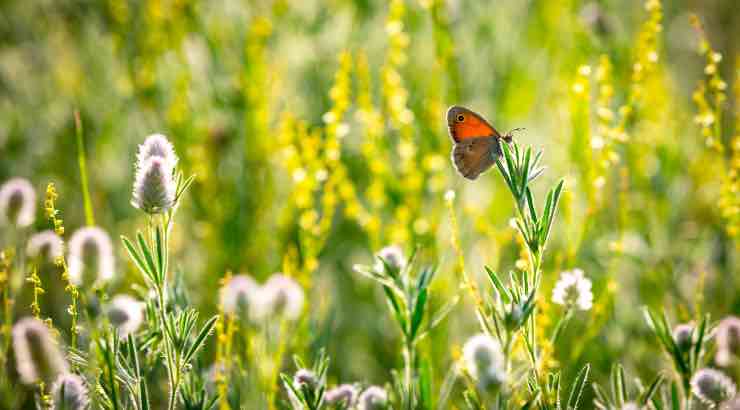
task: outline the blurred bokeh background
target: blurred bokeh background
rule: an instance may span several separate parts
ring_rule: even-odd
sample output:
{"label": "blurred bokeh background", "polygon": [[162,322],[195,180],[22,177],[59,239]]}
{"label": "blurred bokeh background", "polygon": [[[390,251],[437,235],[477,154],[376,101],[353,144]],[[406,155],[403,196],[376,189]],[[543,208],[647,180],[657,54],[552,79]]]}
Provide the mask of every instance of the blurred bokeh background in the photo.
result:
{"label": "blurred bokeh background", "polygon": [[[666,365],[642,317],[641,305],[666,310],[675,321],[689,321],[706,312],[716,318],[740,311],[738,245],[738,119],[736,102],[740,29],[740,10],[735,0],[671,1],[663,3],[636,1],[309,0],[213,1],[157,0],[135,1],[0,1],[0,182],[17,175],[31,179],[41,197],[47,183],[55,182],[60,195],[58,204],[69,232],[84,224],[73,111],[81,112],[95,220],[115,237],[133,233],[144,217],[129,204],[136,147],[149,133],[164,133],[175,143],[182,169],[198,176],[179,213],[173,239],[175,267],[183,272],[193,303],[204,312],[216,312],[219,281],[227,271],[248,273],[262,279],[279,270],[297,276],[309,292],[309,317],[299,334],[298,353],[326,347],[331,357],[330,379],[382,383],[400,363],[399,338],[378,286],[351,271],[354,263],[371,263],[373,253],[386,244],[397,244],[440,267],[431,302],[438,306],[460,293],[464,300],[422,346],[439,386],[464,340],[478,331],[469,299],[460,289],[444,192],[453,190],[467,269],[490,292],[483,265],[505,272],[525,263],[523,247],[509,223],[515,208],[500,176],[491,171],[472,183],[453,173],[444,114],[448,106],[460,103],[482,113],[502,132],[519,126],[518,142],[544,149],[545,176],[535,183],[539,197],[558,179],[566,178],[565,193],[545,261],[542,326],[559,313],[548,297],[559,271],[579,267],[594,281],[595,308],[576,317],[551,356],[570,376],[587,361],[593,364],[593,378],[603,382],[612,362],[622,361],[630,374],[649,377]],[[142,280],[119,248],[114,290],[124,291]],[[64,303],[43,306],[44,314],[65,323]],[[693,12],[704,26],[704,33],[691,25]],[[65,297],[50,278],[49,292]],[[36,228],[48,227],[40,211]],[[702,53],[702,37],[713,49]]]}

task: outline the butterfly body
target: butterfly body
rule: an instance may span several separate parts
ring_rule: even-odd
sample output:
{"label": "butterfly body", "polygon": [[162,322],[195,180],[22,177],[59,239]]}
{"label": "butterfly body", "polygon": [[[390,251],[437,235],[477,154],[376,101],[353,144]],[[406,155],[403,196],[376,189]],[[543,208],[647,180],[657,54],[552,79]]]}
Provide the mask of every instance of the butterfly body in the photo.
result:
{"label": "butterfly body", "polygon": [[482,173],[488,170],[502,154],[500,143],[501,138],[506,142],[512,141],[511,132],[503,136],[480,115],[466,108],[459,106],[451,106],[447,112],[447,119],[449,134],[453,141],[453,145],[451,157],[456,170],[464,177],[471,180],[475,179]]}

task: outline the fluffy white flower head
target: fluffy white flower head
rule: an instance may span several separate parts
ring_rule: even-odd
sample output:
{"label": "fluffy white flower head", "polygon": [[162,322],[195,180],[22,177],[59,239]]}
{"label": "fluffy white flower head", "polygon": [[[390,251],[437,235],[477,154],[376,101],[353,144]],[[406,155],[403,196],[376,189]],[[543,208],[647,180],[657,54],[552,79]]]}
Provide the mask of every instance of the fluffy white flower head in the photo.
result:
{"label": "fluffy white flower head", "polygon": [[257,306],[253,309],[256,317],[262,319],[276,315],[281,315],[287,320],[295,320],[299,318],[302,312],[304,303],[304,292],[300,285],[293,279],[281,273],[274,273],[261,288],[259,293]]}
{"label": "fluffy white flower head", "polygon": [[137,167],[133,189],[131,202],[133,206],[150,214],[164,213],[174,205],[176,192],[176,188],[171,169],[165,159],[160,157],[155,156],[147,159]]}
{"label": "fluffy white flower head", "polygon": [[53,263],[57,261],[63,254],[63,243],[61,238],[52,230],[47,230],[35,234],[30,238],[27,244],[27,255],[32,258],[38,258]]}
{"label": "fluffy white flower head", "polygon": [[464,364],[466,369],[472,378],[476,380],[482,389],[487,390],[488,388],[497,386],[504,382],[505,378],[504,359],[500,344],[490,336],[485,334],[479,334],[468,339],[463,348],[463,354]]}
{"label": "fluffy white flower head", "polygon": [[255,307],[260,289],[260,287],[254,279],[248,275],[243,274],[232,277],[226,285],[221,290],[221,302],[223,309],[226,313],[234,314],[239,313],[242,309],[246,308],[250,310]]}
{"label": "fluffy white flower head", "polygon": [[144,319],[143,312],[143,306],[141,302],[130,296],[122,294],[114,297],[111,301],[106,313],[111,324],[117,328],[120,335],[125,336],[138,330]]}
{"label": "fluffy white flower head", "polygon": [[698,369],[691,380],[691,384],[692,392],[704,403],[711,406],[716,406],[734,397],[736,393],[736,387],[732,380],[723,373],[717,370],[709,368]]}
{"label": "fluffy white flower head", "polygon": [[31,225],[35,221],[36,199],[36,194],[31,184],[28,180],[21,178],[12,178],[3,184],[0,188],[0,226],[5,225],[14,225],[21,228]]}
{"label": "fluffy white flower head", "polygon": [[22,382],[29,385],[43,381],[50,384],[59,375],[68,371],[68,365],[47,326],[40,320],[32,317],[28,317],[20,320],[13,326],[12,335],[18,373]]}
{"label": "fluffy white flower head", "polygon": [[69,242],[69,271],[70,279],[75,286],[80,286],[88,279],[92,282],[97,280],[102,281],[108,281],[114,276],[114,258],[112,244],[110,238],[106,232],[98,227],[86,227],[78,230],[73,234]]}
{"label": "fluffy white flower head", "polygon": [[80,376],[70,373],[60,375],[53,385],[51,391],[52,398],[54,405],[54,409],[83,410],[87,408],[89,403],[87,389],[83,380]]}
{"label": "fluffy white flower head", "polygon": [[740,319],[734,316],[730,316],[723,319],[717,327],[716,332],[717,352],[715,359],[718,365],[723,366],[731,365],[733,357],[736,358],[740,357]]}
{"label": "fluffy white flower head", "polygon": [[382,388],[378,386],[370,386],[362,392],[359,398],[357,406],[358,410],[380,410],[386,408],[388,400],[387,392]]}
{"label": "fluffy white flower head", "polygon": [[178,158],[171,142],[163,134],[152,134],[146,138],[144,142],[139,147],[137,155],[137,168],[143,167],[147,160],[153,157],[159,157],[163,159],[166,169],[171,172],[177,164]]}
{"label": "fluffy white flower head", "polygon": [[560,279],[553,290],[552,300],[554,303],[569,307],[576,307],[581,310],[590,310],[593,304],[593,294],[591,290],[592,284],[590,280],[585,277],[582,269],[575,269],[571,271],[565,271],[561,273]]}
{"label": "fluffy white flower head", "polygon": [[336,406],[339,405],[343,405],[343,408],[351,408],[357,400],[358,391],[354,385],[348,384],[342,384],[327,391],[325,395],[325,400],[327,404]]}

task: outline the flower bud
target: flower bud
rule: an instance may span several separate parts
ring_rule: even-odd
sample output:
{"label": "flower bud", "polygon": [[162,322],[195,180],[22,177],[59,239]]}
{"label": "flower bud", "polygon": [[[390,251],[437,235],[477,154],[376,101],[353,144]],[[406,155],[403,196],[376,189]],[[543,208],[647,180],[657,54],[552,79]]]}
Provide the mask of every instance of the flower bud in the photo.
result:
{"label": "flower bud", "polygon": [[92,283],[96,281],[108,281],[114,276],[114,259],[111,241],[107,233],[100,228],[96,227],[86,227],[78,230],[73,234],[69,242],[69,273],[71,282],[77,286],[84,284]]}
{"label": "flower bud", "polygon": [[689,324],[680,324],[675,327],[673,331],[673,337],[676,344],[682,352],[686,352],[692,347],[693,343],[692,339],[693,335],[693,326]]}
{"label": "flower bud", "polygon": [[143,316],[142,303],[128,295],[116,295],[111,301],[106,313],[111,324],[118,329],[120,335],[124,336],[137,331],[143,321]]}
{"label": "flower bud", "polygon": [[397,272],[401,271],[407,263],[402,250],[399,246],[393,245],[382,248],[376,255],[377,261],[373,269],[378,273],[384,273],[387,266]]}
{"label": "flower bud", "polygon": [[691,385],[693,393],[704,403],[711,406],[716,406],[734,397],[736,392],[736,387],[730,378],[720,371],[709,368],[704,368],[697,371],[691,379]]}
{"label": "flower bud", "polygon": [[168,165],[165,159],[160,157],[155,156],[148,159],[137,167],[132,195],[132,205],[138,209],[150,214],[157,214],[166,212],[174,205],[175,199],[176,189],[172,174],[172,170],[168,169]]}
{"label": "flower bud", "polygon": [[301,388],[308,388],[310,391],[316,388],[319,382],[316,375],[313,371],[306,369],[299,369],[294,376],[294,384]]}
{"label": "flower bud", "polygon": [[19,320],[14,326],[12,331],[13,339],[13,344],[16,360],[17,370],[23,383],[29,385],[41,382],[50,383],[55,380],[58,375],[68,371],[68,365],[61,351],[52,336],[47,326],[41,320],[31,317]]}
{"label": "flower bud", "polygon": [[330,405],[337,406],[342,406],[342,408],[350,408],[356,403],[358,391],[356,387],[350,384],[342,384],[327,391],[325,395],[325,402]]}
{"label": "flower bud", "polygon": [[385,390],[378,386],[370,386],[361,393],[358,402],[357,410],[379,410],[386,409],[388,404],[388,396]]}
{"label": "flower bud", "polygon": [[51,394],[55,410],[83,410],[87,408],[89,402],[88,399],[87,389],[82,378],[74,374],[67,373],[58,377],[51,389]]}
{"label": "flower bud", "polygon": [[166,136],[159,134],[152,134],[146,138],[146,140],[139,147],[137,155],[137,168],[141,168],[151,157],[158,157],[164,160],[165,169],[171,173],[177,164],[178,159],[173,146]]}
{"label": "flower bud", "polygon": [[55,263],[63,254],[63,243],[61,238],[51,229],[32,235],[27,244],[27,255],[31,258],[52,263]]}
{"label": "flower bud", "polygon": [[31,225],[35,221],[36,199],[36,195],[32,186],[28,180],[21,178],[13,178],[4,183],[0,188],[0,226],[7,225],[12,225],[21,228]]}
{"label": "flower bud", "polygon": [[720,366],[728,366],[731,362],[733,357],[736,358],[740,357],[740,319],[734,316],[730,316],[722,320],[718,326],[716,331],[717,353],[715,359]]}

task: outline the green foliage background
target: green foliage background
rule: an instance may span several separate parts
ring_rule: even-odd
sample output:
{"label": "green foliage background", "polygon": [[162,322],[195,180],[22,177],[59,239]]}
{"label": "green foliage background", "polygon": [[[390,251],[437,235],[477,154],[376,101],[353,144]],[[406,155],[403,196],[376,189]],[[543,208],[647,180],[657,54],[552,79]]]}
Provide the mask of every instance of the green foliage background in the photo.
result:
{"label": "green foliage background", "polygon": [[[708,312],[715,319],[740,311],[738,244],[738,110],[732,90],[738,76],[740,13],[734,1],[672,1],[664,4],[656,39],[645,44],[641,33],[650,32],[650,13],[641,2],[413,0],[403,1],[255,1],[7,1],[0,4],[0,182],[17,175],[31,179],[41,198],[47,182],[55,182],[68,233],[85,224],[72,111],[81,111],[95,222],[116,237],[133,232],[144,218],[129,204],[136,146],[149,134],[160,131],[174,141],[183,168],[198,177],[184,201],[173,236],[173,264],[182,271],[193,304],[205,313],[217,313],[219,280],[229,271],[248,273],[262,280],[278,270],[296,276],[309,291],[307,318],[295,333],[295,352],[311,355],[324,346],[331,357],[329,380],[385,383],[391,369],[400,367],[399,339],[379,288],[351,270],[354,263],[372,263],[372,254],[385,244],[398,243],[409,251],[418,247],[423,259],[440,267],[431,299],[436,307],[459,294],[463,301],[420,347],[439,387],[465,339],[479,331],[466,289],[461,289],[444,193],[453,189],[466,267],[488,293],[483,264],[504,272],[521,265],[522,246],[508,221],[515,211],[502,180],[492,172],[471,183],[454,174],[444,116],[447,106],[460,103],[482,113],[501,131],[524,126],[516,141],[544,148],[547,169],[538,193],[565,176],[565,192],[543,269],[542,327],[549,330],[560,311],[548,298],[560,271],[580,266],[594,282],[595,307],[577,315],[551,353],[549,365],[572,377],[588,361],[595,381],[605,381],[612,362],[623,362],[629,374],[648,378],[667,366],[643,319],[641,305],[664,310],[676,321],[691,321]],[[715,68],[727,84],[727,100],[704,111],[691,97],[699,82],[705,80],[707,57],[699,53],[701,36],[690,25],[689,13],[698,14],[713,49],[724,55]],[[113,293],[124,292],[142,280],[119,247]],[[42,303],[42,314],[65,328],[64,303]],[[52,275],[45,284],[48,300],[65,301],[60,280]],[[720,114],[707,132],[694,118],[707,113]],[[16,316],[28,313],[25,293],[15,303]],[[704,143],[709,134],[722,143],[723,152]],[[36,228],[49,227],[39,210]],[[635,75],[635,63],[646,68]],[[213,357],[212,339],[206,356]]]}

